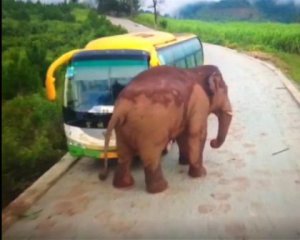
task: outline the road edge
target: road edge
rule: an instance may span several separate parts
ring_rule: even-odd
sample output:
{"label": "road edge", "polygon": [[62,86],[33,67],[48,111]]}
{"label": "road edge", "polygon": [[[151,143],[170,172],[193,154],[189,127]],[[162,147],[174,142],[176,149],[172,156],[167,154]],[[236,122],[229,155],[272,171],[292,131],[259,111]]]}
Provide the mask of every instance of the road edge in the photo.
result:
{"label": "road edge", "polygon": [[73,165],[79,158],[74,157],[67,153],[54,165],[46,172],[40,177],[29,187],[24,191],[13,201],[2,211],[2,234],[22,216],[36,201],[46,193],[63,174],[73,166]]}
{"label": "road edge", "polygon": [[275,73],[279,76],[282,81],[282,82],[292,97],[298,105],[300,108],[300,92],[298,88],[293,84],[293,80],[288,78],[283,72],[272,64],[271,63],[260,60],[259,61]]}

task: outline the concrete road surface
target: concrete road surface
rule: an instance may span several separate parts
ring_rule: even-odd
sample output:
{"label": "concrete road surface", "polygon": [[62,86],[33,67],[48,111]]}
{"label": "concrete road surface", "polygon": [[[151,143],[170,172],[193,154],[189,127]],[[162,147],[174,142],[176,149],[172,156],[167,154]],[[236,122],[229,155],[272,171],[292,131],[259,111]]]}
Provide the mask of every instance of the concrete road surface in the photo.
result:
{"label": "concrete road surface", "polygon": [[[229,92],[234,110],[234,117],[226,143],[218,150],[211,149],[207,143],[204,155],[208,173],[205,178],[191,179],[187,174],[187,167],[177,165],[178,149],[174,144],[171,151],[163,160],[163,170],[170,187],[163,193],[152,195],[145,192],[143,168],[139,165],[133,167],[133,175],[135,179],[135,186],[127,190],[119,190],[112,187],[112,174],[105,182],[100,182],[97,177],[100,163],[92,159],[84,158],[74,166],[27,212],[26,216],[11,227],[4,235],[5,239],[116,239],[120,238],[137,239],[300,239],[300,108],[283,85],[281,75],[260,61],[224,47],[204,43],[205,63],[219,66],[229,87]],[[129,21],[111,18],[114,23],[122,24],[131,31],[140,31],[145,29]],[[217,119],[211,115],[209,119],[209,134],[208,141],[217,133]]]}

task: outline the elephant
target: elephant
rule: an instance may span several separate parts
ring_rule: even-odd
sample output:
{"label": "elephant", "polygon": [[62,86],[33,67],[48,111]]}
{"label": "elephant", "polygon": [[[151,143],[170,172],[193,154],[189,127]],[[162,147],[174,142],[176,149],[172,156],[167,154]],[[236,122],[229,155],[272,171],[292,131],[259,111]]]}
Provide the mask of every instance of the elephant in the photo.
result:
{"label": "elephant", "polygon": [[160,66],[149,69],[137,75],[121,92],[117,98],[112,116],[109,122],[105,136],[104,156],[106,156],[110,138],[113,130],[115,130],[117,143],[118,158],[118,164],[113,177],[113,185],[118,188],[127,188],[135,183],[130,171],[131,163],[134,156],[138,155],[142,161],[144,167],[146,190],[150,193],[156,193],[164,191],[169,185],[163,175],[160,161],[162,153],[170,141],[176,140],[179,147],[179,164],[189,164],[188,174],[194,178],[206,175],[206,170],[203,164],[203,151],[207,134],[207,120],[210,113],[216,114],[219,124],[217,138],[210,141],[211,148],[219,148],[225,140],[232,117],[232,109],[228,94],[227,86],[218,67],[211,65],[203,65],[189,70],[170,66]]}

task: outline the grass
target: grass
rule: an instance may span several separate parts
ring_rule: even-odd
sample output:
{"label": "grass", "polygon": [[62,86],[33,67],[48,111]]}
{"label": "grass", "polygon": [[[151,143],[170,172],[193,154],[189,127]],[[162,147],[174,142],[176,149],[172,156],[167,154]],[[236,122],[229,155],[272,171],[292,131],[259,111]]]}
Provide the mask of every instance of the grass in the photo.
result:
{"label": "grass", "polygon": [[[284,62],[286,63],[286,71],[290,77],[294,80],[300,85],[300,56],[296,54],[292,54],[281,52],[276,52],[275,55],[276,56]],[[280,67],[279,64],[278,66]]]}
{"label": "grass", "polygon": [[[261,23],[239,22],[207,22],[195,20],[179,20],[161,17],[159,21],[159,28],[166,31],[173,32],[191,32],[199,36],[202,41],[225,46],[248,52],[249,54],[261,59],[271,61],[275,65],[281,69],[300,86],[300,24],[293,24],[271,23],[267,22]],[[142,14],[137,16],[134,20],[140,23],[153,27],[154,25],[153,16],[149,14]]]}
{"label": "grass", "polygon": [[275,52],[269,53],[258,51],[249,51],[245,53],[247,53],[252,56],[259,59],[273,63],[273,64],[279,68],[287,75],[297,83],[300,88],[300,83],[299,79],[300,73],[300,67],[299,69],[300,63],[300,59],[299,55],[295,54],[280,52]]}
{"label": "grass", "polygon": [[86,9],[78,8],[76,8],[72,10],[72,15],[75,16],[76,22],[84,22],[87,18],[89,11]]}

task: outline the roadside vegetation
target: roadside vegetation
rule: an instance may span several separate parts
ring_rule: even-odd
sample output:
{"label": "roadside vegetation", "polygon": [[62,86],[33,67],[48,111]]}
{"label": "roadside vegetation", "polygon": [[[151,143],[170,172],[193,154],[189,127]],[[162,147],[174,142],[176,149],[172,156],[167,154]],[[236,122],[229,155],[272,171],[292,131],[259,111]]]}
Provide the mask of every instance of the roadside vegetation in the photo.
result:
{"label": "roadside vegetation", "polygon": [[[114,26],[104,17],[84,6],[75,4],[44,5],[36,3],[8,0],[3,0],[2,5],[2,136],[2,208],[6,205],[58,160],[66,151],[66,147],[61,112],[61,106],[59,101],[54,103],[46,100],[44,85],[45,74],[50,63],[66,51],[84,47],[89,41],[99,37],[124,33],[124,29]],[[57,79],[63,79],[63,71],[59,71]],[[58,87],[61,93],[61,80]]]}
{"label": "roadside vegetation", "polygon": [[[192,32],[198,35],[203,42],[206,42],[221,45],[247,52],[256,57],[271,61],[286,72],[289,76],[299,84],[300,84],[300,72],[299,68],[300,64],[300,24],[266,23],[232,22],[206,22],[195,20],[181,20],[159,17],[159,28],[166,31],[175,32]],[[142,14],[135,17],[134,20],[142,24],[154,27],[153,15],[149,14]]]}

